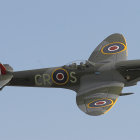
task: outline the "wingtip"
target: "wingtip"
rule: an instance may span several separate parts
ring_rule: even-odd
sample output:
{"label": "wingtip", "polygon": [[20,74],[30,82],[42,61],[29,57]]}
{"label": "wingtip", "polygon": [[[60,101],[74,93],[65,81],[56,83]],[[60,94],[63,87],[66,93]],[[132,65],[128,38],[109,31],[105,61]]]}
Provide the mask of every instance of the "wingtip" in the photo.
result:
{"label": "wingtip", "polygon": [[126,40],[123,34],[119,33],[115,33],[110,35],[103,41],[106,41],[110,43],[116,41],[117,42],[121,42],[125,44],[126,45],[127,45]]}

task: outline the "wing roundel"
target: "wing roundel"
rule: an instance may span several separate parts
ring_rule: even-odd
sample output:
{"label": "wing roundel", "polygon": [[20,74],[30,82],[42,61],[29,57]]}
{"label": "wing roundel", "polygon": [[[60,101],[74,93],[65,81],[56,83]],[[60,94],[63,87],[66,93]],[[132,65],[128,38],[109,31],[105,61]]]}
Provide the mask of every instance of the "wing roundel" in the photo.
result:
{"label": "wing roundel", "polygon": [[124,60],[128,59],[127,58],[127,46],[126,41],[123,35],[119,34],[116,33],[111,35],[101,42],[93,52],[89,58],[89,61],[91,61],[95,63],[112,62],[112,61],[116,62]]}
{"label": "wing roundel", "polygon": [[83,93],[78,93],[77,96],[76,100],[77,102],[78,107],[84,112],[89,115],[96,116],[104,114],[108,112],[113,106],[116,102],[121,92],[124,85],[123,83],[119,83],[120,86],[119,87],[117,82],[116,85],[117,86],[104,87],[93,90],[88,91]]}

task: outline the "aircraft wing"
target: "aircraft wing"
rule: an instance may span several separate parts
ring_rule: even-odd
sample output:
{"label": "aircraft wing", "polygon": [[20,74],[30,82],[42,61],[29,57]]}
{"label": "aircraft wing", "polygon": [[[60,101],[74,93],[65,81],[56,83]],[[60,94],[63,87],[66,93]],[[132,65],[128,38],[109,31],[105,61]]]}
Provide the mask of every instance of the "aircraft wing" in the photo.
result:
{"label": "aircraft wing", "polygon": [[80,109],[87,114],[94,116],[96,116],[104,114],[110,110],[116,102],[118,97],[120,96],[122,89],[124,86],[124,84],[123,83],[119,83],[115,82],[116,83],[112,83],[104,85],[100,85],[98,88],[94,89],[89,89],[84,91],[80,91],[77,95],[76,102],[77,100],[77,104]]}
{"label": "aircraft wing", "polygon": [[100,63],[113,62],[113,61],[116,62],[124,60],[128,59],[127,58],[127,46],[126,41],[123,35],[119,34],[116,33],[111,35],[101,42],[93,52],[89,58],[89,61],[96,63]]}

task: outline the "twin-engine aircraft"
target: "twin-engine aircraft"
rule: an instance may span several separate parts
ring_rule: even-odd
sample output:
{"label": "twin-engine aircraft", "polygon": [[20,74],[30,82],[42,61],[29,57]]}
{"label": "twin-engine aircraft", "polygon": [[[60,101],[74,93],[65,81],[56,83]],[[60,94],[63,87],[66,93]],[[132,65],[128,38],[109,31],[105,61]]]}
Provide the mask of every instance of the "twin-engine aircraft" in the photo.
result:
{"label": "twin-engine aircraft", "polygon": [[112,34],[100,43],[90,56],[88,60],[79,62],[74,62],[70,64],[58,67],[47,68],[41,69],[22,71],[13,72],[13,68],[6,64],[0,64],[0,73],[1,71],[0,79],[0,83],[1,89],[6,86],[15,86],[38,87],[45,87],[64,88],[72,90],[77,93],[76,100],[78,107],[84,112],[89,115],[96,116],[104,114],[110,110],[116,102],[119,96],[128,95],[133,93],[122,93],[123,86],[124,87],[136,85],[139,80],[140,82],[140,60],[127,60],[127,46],[125,38],[120,34]]}

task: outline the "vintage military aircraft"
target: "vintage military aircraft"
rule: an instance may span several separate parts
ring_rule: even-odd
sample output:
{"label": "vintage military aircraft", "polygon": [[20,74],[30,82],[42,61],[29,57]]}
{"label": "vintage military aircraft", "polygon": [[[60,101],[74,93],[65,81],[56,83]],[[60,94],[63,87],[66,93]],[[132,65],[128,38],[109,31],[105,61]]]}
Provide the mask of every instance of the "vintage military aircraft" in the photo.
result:
{"label": "vintage military aircraft", "polygon": [[133,93],[122,93],[123,87],[136,85],[139,80],[140,82],[140,60],[127,60],[127,46],[125,38],[120,34],[112,34],[100,43],[96,49],[92,53],[88,60],[80,62],[74,62],[70,64],[58,67],[40,69],[23,71],[13,72],[13,69],[7,64],[3,64],[5,65],[0,64],[0,83],[1,89],[6,86],[16,86],[39,87],[47,87],[64,88],[68,89],[73,90],[77,93],[76,101],[79,108],[84,112],[90,115],[96,116],[101,115],[109,111],[113,106],[116,102],[118,97],[120,96],[132,94]]}

